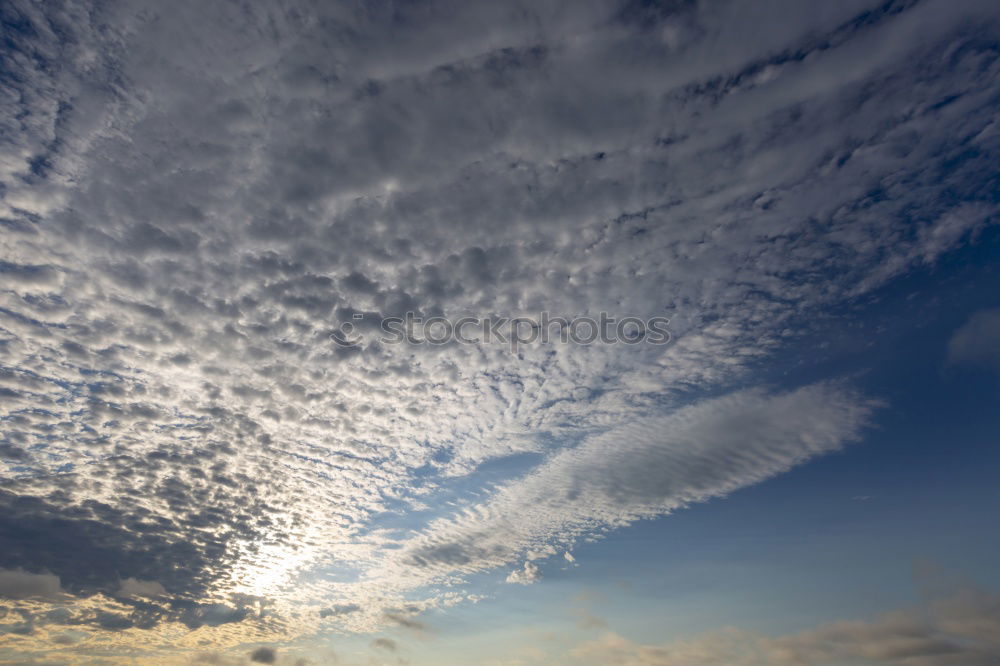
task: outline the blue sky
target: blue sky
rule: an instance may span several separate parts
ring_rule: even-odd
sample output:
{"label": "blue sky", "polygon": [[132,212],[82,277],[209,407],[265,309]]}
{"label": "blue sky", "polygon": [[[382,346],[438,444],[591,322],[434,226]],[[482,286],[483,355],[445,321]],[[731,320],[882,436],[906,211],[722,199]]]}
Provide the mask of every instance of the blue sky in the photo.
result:
{"label": "blue sky", "polygon": [[[986,666],[1000,659],[996,452],[1000,391],[999,206],[1000,11],[989,0],[701,1],[596,0],[527,2],[33,2],[14,0],[0,10],[0,664],[400,664],[512,666]],[[478,330],[563,318],[572,339],[508,341],[451,337],[462,321]],[[640,327],[584,343],[581,332],[603,317]],[[388,327],[408,320],[442,344],[385,338]]]}

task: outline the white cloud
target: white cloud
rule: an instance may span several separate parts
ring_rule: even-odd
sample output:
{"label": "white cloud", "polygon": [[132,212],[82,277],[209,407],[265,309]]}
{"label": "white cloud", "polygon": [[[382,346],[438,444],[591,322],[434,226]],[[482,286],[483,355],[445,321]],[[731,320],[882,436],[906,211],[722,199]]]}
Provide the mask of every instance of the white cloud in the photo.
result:
{"label": "white cloud", "polygon": [[529,585],[538,582],[543,578],[539,567],[530,561],[525,561],[523,569],[516,569],[507,576],[506,581],[509,584],[514,584]]}

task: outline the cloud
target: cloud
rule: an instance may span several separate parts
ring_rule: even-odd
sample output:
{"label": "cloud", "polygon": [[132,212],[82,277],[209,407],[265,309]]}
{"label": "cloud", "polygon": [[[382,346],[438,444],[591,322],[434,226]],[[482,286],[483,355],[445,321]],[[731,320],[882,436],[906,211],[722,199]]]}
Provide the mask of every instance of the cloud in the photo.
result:
{"label": "cloud", "polygon": [[324,618],[329,617],[335,617],[354,613],[362,609],[356,604],[344,604],[340,605],[335,605],[328,608],[321,609],[319,612],[320,616]]}
{"label": "cloud", "polygon": [[892,612],[870,621],[844,621],[827,623],[800,633],[771,637],[732,628],[687,640],[661,645],[640,645],[610,631],[572,650],[573,657],[590,661],[627,666],[707,666],[715,664],[730,666],[815,666],[859,661],[866,664],[928,666],[976,666],[995,662],[1000,656],[1000,642],[996,631],[1000,626],[1000,598],[984,591],[969,589],[935,601],[927,607]]}
{"label": "cloud", "polygon": [[277,657],[275,649],[265,647],[256,648],[251,654],[249,659],[253,662],[267,664],[275,664]]}
{"label": "cloud", "polygon": [[0,569],[0,598],[15,599],[24,599],[36,597],[47,598],[56,598],[62,593],[59,577],[51,574],[32,574],[19,569],[10,570]]}
{"label": "cloud", "polygon": [[1000,309],[987,309],[976,313],[952,335],[948,343],[947,357],[950,364],[988,366],[1000,372]]}
{"label": "cloud", "polygon": [[426,630],[426,625],[420,621],[398,612],[388,612],[384,613],[385,620],[386,619],[404,628],[419,632]]}
{"label": "cloud", "polygon": [[538,566],[529,561],[524,563],[523,569],[516,569],[509,574],[506,579],[506,583],[514,584],[529,585],[542,580],[541,572]]}
{"label": "cloud", "polygon": [[186,604],[179,602],[174,602],[179,606],[183,607],[183,611],[175,618],[190,629],[195,629],[205,626],[212,627],[242,621],[252,614],[250,609],[243,606],[233,607],[223,603],[201,604]]}
{"label": "cloud", "polygon": [[167,593],[165,589],[159,582],[153,581],[141,581],[134,578],[129,578],[122,581],[119,593],[124,596],[135,596],[153,598],[165,596]]}
{"label": "cloud", "polygon": [[379,638],[374,640],[371,644],[373,648],[380,649],[392,652],[396,651],[398,647],[396,642],[388,638]]}

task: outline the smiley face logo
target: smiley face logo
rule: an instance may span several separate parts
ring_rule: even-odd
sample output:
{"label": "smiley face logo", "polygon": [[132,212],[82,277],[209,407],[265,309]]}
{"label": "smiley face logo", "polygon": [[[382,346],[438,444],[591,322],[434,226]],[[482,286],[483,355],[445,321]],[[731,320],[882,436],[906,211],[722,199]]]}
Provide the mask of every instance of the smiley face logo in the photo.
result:
{"label": "smiley face logo", "polygon": [[[339,346],[344,347],[356,347],[360,345],[363,339],[357,331],[357,328],[353,322],[349,321],[341,322],[339,327],[329,335],[330,339]],[[356,320],[362,319],[364,315],[360,313],[355,313],[352,318]]]}

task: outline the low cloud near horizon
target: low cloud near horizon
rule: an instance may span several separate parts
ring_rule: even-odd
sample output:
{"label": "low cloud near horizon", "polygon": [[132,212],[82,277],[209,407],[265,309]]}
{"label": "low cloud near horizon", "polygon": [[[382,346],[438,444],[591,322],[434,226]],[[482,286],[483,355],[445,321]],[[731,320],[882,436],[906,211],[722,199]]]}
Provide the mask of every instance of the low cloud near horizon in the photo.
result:
{"label": "low cloud near horizon", "polygon": [[846,620],[826,623],[797,633],[773,637],[734,628],[662,645],[638,644],[610,631],[573,649],[571,653],[585,663],[616,664],[623,666],[817,666],[861,662],[883,666],[982,666],[1000,661],[1000,597],[984,590],[970,587],[933,600],[925,605],[891,612],[869,620]]}

